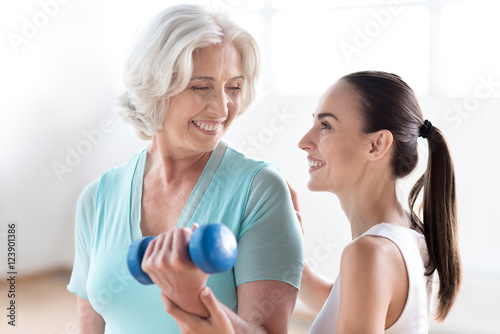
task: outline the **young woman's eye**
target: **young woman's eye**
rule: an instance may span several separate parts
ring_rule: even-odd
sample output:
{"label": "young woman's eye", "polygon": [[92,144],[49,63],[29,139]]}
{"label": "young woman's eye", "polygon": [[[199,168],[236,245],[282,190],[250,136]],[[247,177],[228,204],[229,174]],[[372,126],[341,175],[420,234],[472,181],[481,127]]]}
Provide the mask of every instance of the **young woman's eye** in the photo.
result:
{"label": "young woman's eye", "polygon": [[331,129],[331,128],[328,123],[322,122],[321,123],[321,129]]}

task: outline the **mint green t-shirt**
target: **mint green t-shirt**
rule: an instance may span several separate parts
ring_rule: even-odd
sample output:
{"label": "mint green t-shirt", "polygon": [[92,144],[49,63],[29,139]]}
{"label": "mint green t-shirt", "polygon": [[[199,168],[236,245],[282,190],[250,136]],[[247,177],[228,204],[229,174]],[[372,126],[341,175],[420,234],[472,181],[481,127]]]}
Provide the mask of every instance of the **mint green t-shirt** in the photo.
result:
{"label": "mint green t-shirt", "polygon": [[[299,289],[303,263],[302,234],[285,181],[274,165],[252,159],[235,150],[222,141],[213,152],[180,217],[176,227],[191,227],[194,222],[200,225],[212,223],[223,223],[231,229],[238,241],[238,256],[233,270],[209,276],[207,284],[218,299],[237,313],[237,286],[251,281],[262,280],[280,280]],[[105,334],[131,334],[180,333],[174,320],[165,310],[160,297],[160,289],[155,285],[144,286],[137,282],[129,273],[126,262],[126,256],[130,244],[143,236],[140,227],[142,186],[147,150],[146,148],[123,165],[112,169],[84,189],[77,203],[75,230],[75,257],[73,270],[68,289],[72,293],[89,300],[94,309],[103,316],[106,323]]]}

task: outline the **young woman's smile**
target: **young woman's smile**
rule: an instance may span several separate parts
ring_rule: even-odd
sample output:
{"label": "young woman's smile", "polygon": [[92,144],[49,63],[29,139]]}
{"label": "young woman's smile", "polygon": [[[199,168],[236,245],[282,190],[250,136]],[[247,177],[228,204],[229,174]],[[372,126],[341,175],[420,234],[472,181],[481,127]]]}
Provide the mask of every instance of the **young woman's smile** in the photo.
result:
{"label": "young woman's smile", "polygon": [[310,156],[307,157],[308,161],[309,167],[309,172],[313,172],[326,165],[326,163],[325,161],[316,159]]}
{"label": "young woman's smile", "polygon": [[358,104],[355,91],[347,84],[343,82],[338,82],[329,88],[320,99],[317,110],[313,115],[315,123],[298,144],[300,148],[308,153],[307,157],[309,166],[310,180],[308,184],[309,189],[317,191],[330,191],[335,192],[343,186],[356,182],[362,173],[366,161],[364,154],[369,146],[366,135],[362,130],[362,123],[357,110]]}

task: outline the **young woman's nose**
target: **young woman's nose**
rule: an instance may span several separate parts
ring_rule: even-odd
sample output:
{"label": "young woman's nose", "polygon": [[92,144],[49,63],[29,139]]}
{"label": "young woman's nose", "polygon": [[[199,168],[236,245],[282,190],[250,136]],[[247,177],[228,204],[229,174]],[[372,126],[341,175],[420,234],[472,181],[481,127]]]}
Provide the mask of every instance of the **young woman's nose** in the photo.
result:
{"label": "young woman's nose", "polygon": [[308,131],[299,142],[298,145],[299,149],[306,151],[306,152],[313,149],[315,147],[311,132],[312,130],[312,129]]}

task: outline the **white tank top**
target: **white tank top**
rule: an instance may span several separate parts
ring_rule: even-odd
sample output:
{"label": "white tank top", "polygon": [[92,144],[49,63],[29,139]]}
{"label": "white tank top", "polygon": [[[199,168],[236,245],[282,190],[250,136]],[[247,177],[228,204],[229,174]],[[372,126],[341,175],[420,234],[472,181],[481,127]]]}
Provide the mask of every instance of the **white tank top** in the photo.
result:
{"label": "white tank top", "polygon": [[[398,319],[390,328],[386,329],[384,333],[389,334],[427,334],[429,329],[430,319],[430,313],[432,290],[432,277],[425,276],[425,266],[428,262],[428,252],[424,237],[419,233],[414,230],[392,224],[382,223],[374,226],[361,236],[370,235],[384,237],[392,241],[399,249],[403,257],[405,262],[409,280],[409,288],[406,303],[402,313]],[[328,298],[320,312],[313,323],[310,330],[310,334],[315,334],[336,333],[336,328],[339,308],[340,296],[340,277],[338,276]]]}

